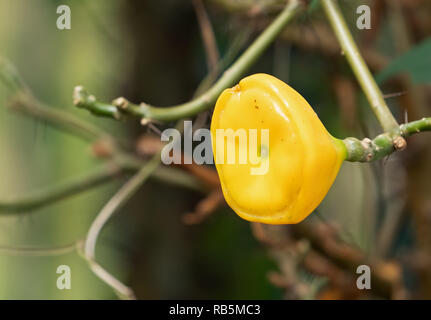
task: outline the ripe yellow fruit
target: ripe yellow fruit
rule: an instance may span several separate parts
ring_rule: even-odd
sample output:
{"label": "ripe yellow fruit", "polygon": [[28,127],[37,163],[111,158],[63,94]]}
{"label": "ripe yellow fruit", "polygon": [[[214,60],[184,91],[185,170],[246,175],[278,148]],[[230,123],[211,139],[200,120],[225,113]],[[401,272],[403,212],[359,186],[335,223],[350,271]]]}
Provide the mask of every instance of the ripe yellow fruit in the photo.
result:
{"label": "ripe yellow fruit", "polygon": [[[212,144],[216,167],[221,183],[224,196],[228,204],[238,215],[246,220],[271,224],[289,224],[301,222],[320,204],[333,183],[347,153],[343,142],[330,135],[306,100],[297,92],[279,79],[266,74],[255,74],[241,80],[238,85],[223,91],[217,100],[211,123]],[[257,161],[252,159],[253,148],[251,144],[253,130],[257,130]],[[241,141],[240,130],[249,132],[247,142]],[[222,131],[233,131],[237,135],[230,140]],[[229,161],[229,151],[234,151],[235,162]],[[244,162],[239,155],[246,149],[248,153]],[[270,138],[264,136],[266,128]]]}

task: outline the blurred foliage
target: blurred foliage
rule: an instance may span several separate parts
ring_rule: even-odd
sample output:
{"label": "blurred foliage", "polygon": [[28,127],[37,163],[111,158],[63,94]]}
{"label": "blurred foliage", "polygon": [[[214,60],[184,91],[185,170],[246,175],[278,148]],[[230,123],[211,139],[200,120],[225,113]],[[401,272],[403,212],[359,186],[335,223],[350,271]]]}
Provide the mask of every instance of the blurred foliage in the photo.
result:
{"label": "blurred foliage", "polygon": [[406,73],[410,75],[415,84],[424,84],[431,83],[431,38],[427,38],[421,43],[412,48],[407,52],[396,58],[383,70],[376,75],[376,80],[380,83],[382,83],[389,78],[400,73]]}
{"label": "blurred foliage", "polygon": [[[147,130],[132,121],[119,123],[95,117],[72,106],[72,87],[81,84],[105,101],[123,95],[132,101],[167,105],[188,100],[207,71],[204,48],[192,4],[184,1],[96,0],[1,0],[0,5],[0,53],[15,64],[37,97],[51,105],[86,119],[133,143]],[[183,214],[192,210],[201,197],[191,192],[149,181],[112,220],[102,234],[98,249],[98,257],[108,270],[133,287],[139,298],[203,298],[276,299],[285,297],[285,292],[268,281],[267,273],[280,268],[270,251],[253,237],[249,224],[239,218],[225,205],[201,224],[188,227],[182,220]],[[414,251],[417,232],[414,206],[407,206],[407,187],[417,182],[411,172],[418,158],[413,144],[411,156],[394,155],[382,162],[370,165],[348,163],[344,165],[334,185],[317,211],[308,220],[337,226],[344,241],[370,255],[395,258]],[[291,85],[307,99],[333,136],[374,136],[380,130],[346,63],[335,47],[336,55],[306,48],[281,36],[248,72],[274,74]],[[0,198],[17,195],[62,181],[76,174],[81,174],[99,163],[91,155],[91,146],[74,137],[54,129],[39,121],[9,112],[5,107],[9,92],[0,85]],[[23,257],[0,254],[0,299],[86,299],[115,298],[112,290],[91,273],[87,265],[76,253],[52,257]],[[0,215],[0,246],[58,246],[84,237],[94,217],[123,181],[115,181],[110,184],[25,215]],[[273,17],[271,9],[256,16],[250,16],[249,5],[230,7],[224,4],[231,1],[204,1],[212,23],[221,56],[225,55],[238,33],[251,30],[254,38],[262,24]],[[363,32],[355,29],[356,7],[364,1],[340,1],[351,29],[364,47],[373,47],[390,58],[394,55],[394,38],[387,17],[382,14],[380,26]],[[381,82],[402,71],[408,71],[416,83],[429,82],[430,39],[428,39],[392,61],[378,77]],[[313,0],[309,12],[298,18],[288,31],[323,28],[325,22],[317,1]],[[72,268],[72,290],[61,291],[56,288],[56,267],[63,263]],[[70,5],[72,12],[72,30],[56,30],[56,7],[61,4]],[[394,234],[388,250],[381,250],[378,244],[389,220],[400,218],[403,222]],[[323,283],[321,278],[302,271],[299,280],[318,286]],[[403,114],[405,100],[388,100],[395,114]],[[407,286],[416,291],[417,277],[409,272]],[[410,200],[420,208],[427,208],[424,199]],[[400,91],[400,86],[388,84],[387,90]],[[429,194],[430,179],[421,184]],[[315,35],[314,41],[321,44],[324,40]],[[280,1],[268,1],[278,8]]]}
{"label": "blurred foliage", "polygon": [[[72,30],[61,32],[56,27],[58,1],[25,1],[5,0],[0,2],[0,39],[1,55],[15,63],[28,84],[40,99],[55,107],[78,113],[71,105],[71,89],[78,83],[85,83],[100,92],[113,84],[115,66],[120,67],[119,55],[105,53],[112,50],[112,45],[98,30],[79,1],[69,1],[73,13]],[[0,90],[0,178],[0,193],[2,198],[22,194],[47,185],[54,185],[58,182],[85,171],[98,163],[92,159],[89,146],[76,138],[52,128],[39,121],[11,113],[4,107],[9,92],[1,85]],[[61,298],[114,298],[114,294],[92,274],[87,265],[77,253],[52,257],[27,257],[0,255],[0,298],[16,299]],[[93,217],[112,192],[112,185],[83,194],[60,203],[19,216],[1,216],[0,223],[2,231],[0,237],[1,246],[18,246],[51,247],[70,243],[84,236]],[[62,264],[69,265],[72,271],[72,290],[57,290],[57,267]],[[92,5],[100,12],[105,12],[108,2],[92,1]],[[114,270],[118,265],[111,250],[106,256]],[[115,9],[116,1],[109,1],[110,10]],[[111,123],[110,130],[117,130]],[[109,125],[101,122],[101,126]]]}

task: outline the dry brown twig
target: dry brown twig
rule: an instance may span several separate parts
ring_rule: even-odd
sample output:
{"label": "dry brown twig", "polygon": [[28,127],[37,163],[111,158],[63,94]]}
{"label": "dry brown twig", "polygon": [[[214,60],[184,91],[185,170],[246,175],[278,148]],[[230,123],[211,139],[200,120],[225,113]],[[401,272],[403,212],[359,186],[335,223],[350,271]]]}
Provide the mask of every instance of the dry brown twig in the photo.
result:
{"label": "dry brown twig", "polygon": [[204,5],[201,0],[193,0],[192,2],[194,7],[200,28],[202,39],[204,44],[207,57],[208,68],[210,72],[216,68],[220,57],[219,54],[213,29],[207,12]]}
{"label": "dry brown twig", "polygon": [[219,208],[224,201],[223,195],[220,189],[216,188],[211,191],[205,198],[198,202],[193,212],[187,213],[183,215],[183,222],[189,225],[201,223],[205,219]]}

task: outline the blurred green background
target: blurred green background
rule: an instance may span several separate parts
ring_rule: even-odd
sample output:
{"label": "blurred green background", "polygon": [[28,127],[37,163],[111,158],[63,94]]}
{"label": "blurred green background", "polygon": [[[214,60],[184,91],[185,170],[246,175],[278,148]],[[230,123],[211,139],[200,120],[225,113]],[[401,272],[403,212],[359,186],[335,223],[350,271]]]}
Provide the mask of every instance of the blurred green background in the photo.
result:
{"label": "blurred green background", "polygon": [[[72,89],[82,84],[104,102],[122,95],[135,102],[144,101],[157,105],[169,105],[189,100],[207,71],[205,52],[194,8],[190,1],[38,0],[0,0],[0,54],[14,64],[38,99],[53,107],[75,114],[133,143],[146,130],[133,121],[121,122],[95,117],[72,106]],[[150,180],[109,223],[100,238],[97,256],[102,265],[134,289],[138,298],[197,298],[278,299],[286,296],[286,292],[268,281],[267,273],[280,268],[270,252],[253,237],[249,225],[224,205],[201,224],[191,226],[183,224],[182,215],[193,210],[201,195]],[[417,245],[418,235],[427,234],[414,228],[425,223],[431,229],[428,193],[431,187],[429,159],[430,137],[416,137],[410,155],[392,155],[389,160],[371,165],[345,164],[330,192],[311,220],[337,223],[344,241],[372,255],[394,258],[419,246],[428,253],[429,243]],[[373,136],[380,131],[343,57],[323,31],[329,29],[320,7],[314,2],[264,54],[248,73],[264,72],[274,75],[287,82],[307,99],[333,136]],[[430,5],[425,1],[400,2],[405,18],[404,22],[386,1],[366,1],[379,19],[371,30],[360,31],[355,28],[356,7],[365,1],[339,1],[347,20],[362,49],[381,54],[368,59],[374,74],[386,68],[380,79],[384,93],[409,92],[404,97],[387,99],[398,120],[404,121],[404,109],[412,119],[430,114],[429,76],[413,76],[418,72],[431,74],[430,45],[417,54],[388,67],[390,61],[408,52],[430,36]],[[90,144],[35,119],[11,112],[6,107],[9,92],[5,86],[0,86],[0,199],[23,194],[81,175],[101,162],[93,157]],[[0,253],[0,299],[108,299],[117,298],[109,287],[92,274],[86,262],[76,253],[45,257],[29,257]],[[0,216],[0,246],[9,247],[31,246],[46,247],[65,245],[84,238],[93,218],[125,180],[121,178],[110,183],[43,208],[16,215],[6,213]],[[281,1],[258,1],[264,9],[261,14],[252,17],[250,1],[237,1],[238,8],[227,1],[203,1],[213,25],[220,55],[224,57],[240,32],[250,34],[247,45],[280,8]],[[72,30],[58,30],[56,8],[62,4],[70,5],[72,13]],[[59,290],[56,286],[58,265],[69,265],[72,272],[72,290]],[[321,276],[299,273],[298,277],[317,290],[326,281]],[[406,190],[416,178],[423,193],[410,194]],[[404,43],[396,29],[406,26],[409,41]],[[416,164],[418,148],[425,151],[421,154],[426,170]],[[391,235],[389,243],[378,244],[383,230]],[[418,293],[417,278],[413,276],[407,283]],[[394,76],[402,70],[405,79],[394,83]],[[402,223],[387,227],[397,216]],[[302,298],[316,298],[314,293]]]}

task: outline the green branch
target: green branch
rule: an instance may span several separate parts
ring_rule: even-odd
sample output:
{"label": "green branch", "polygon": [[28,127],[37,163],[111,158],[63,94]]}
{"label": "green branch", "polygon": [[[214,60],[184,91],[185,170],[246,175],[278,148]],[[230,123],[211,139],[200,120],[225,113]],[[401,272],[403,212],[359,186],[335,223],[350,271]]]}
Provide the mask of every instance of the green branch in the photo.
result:
{"label": "green branch", "polygon": [[[89,172],[81,176],[75,177],[60,184],[33,192],[29,194],[7,199],[0,199],[0,214],[7,214],[28,213],[41,208],[58,202],[112,181],[117,177],[140,170],[145,163],[141,160],[132,156],[121,155],[109,163],[96,168]],[[151,177],[164,183],[185,188],[200,193],[206,192],[206,187],[201,181],[180,169],[161,166],[153,173]]]}
{"label": "green branch", "polygon": [[47,106],[42,103],[32,96],[24,92],[18,92],[16,96],[12,97],[8,104],[12,110],[26,114],[49,123],[50,125],[69,132],[77,136],[84,138],[85,140],[92,141],[100,139],[107,139],[113,141],[113,137],[109,134],[96,126],[69,113],[64,112],[55,108]]}
{"label": "green branch", "polygon": [[431,117],[403,124],[388,132],[381,134],[372,140],[368,138],[361,140],[351,137],[344,139],[343,141],[346,146],[348,155],[346,160],[353,162],[369,162],[380,159],[388,155],[397,150],[402,150],[407,146],[404,138],[420,132],[431,131]]}
{"label": "green branch", "polygon": [[113,138],[110,134],[94,125],[73,115],[56,108],[48,107],[37,99],[22,78],[17,69],[11,62],[0,56],[0,81],[4,83],[6,87],[8,87],[12,93],[12,97],[7,104],[11,109],[44,121],[55,127],[65,130],[77,136],[79,136],[87,140],[92,141],[99,139],[108,139],[113,141]]}
{"label": "green branch", "polygon": [[73,104],[80,108],[87,109],[93,114],[97,116],[109,117],[113,118],[117,120],[121,119],[122,114],[116,106],[111,105],[102,103],[97,101],[94,95],[90,95],[82,86],[78,86],[74,88],[73,97]]}
{"label": "green branch", "polygon": [[357,79],[369,102],[372,109],[385,132],[388,132],[398,127],[398,124],[388,107],[379,88],[365,62],[351,34],[340,10],[335,0],[321,0],[323,7],[343,51]]}
{"label": "green branch", "polygon": [[149,121],[150,120],[169,121],[192,116],[200,112],[213,106],[216,100],[223,90],[235,84],[259,57],[284,28],[286,24],[290,21],[299,8],[299,4],[298,0],[291,0],[285,8],[279,15],[261,34],[224,74],[220,78],[209,90],[196,98],[186,103],[169,107],[157,107],[144,103],[137,105],[131,103],[123,98],[114,99],[113,105],[97,102],[94,96],[90,95],[81,87],[75,88],[74,98],[74,102],[77,106],[88,110],[95,115],[109,117],[115,119],[120,119],[124,113]]}
{"label": "green branch", "polygon": [[7,246],[0,246],[0,254],[15,256],[21,256],[40,257],[53,256],[67,254],[73,252],[77,249],[78,243],[74,242],[66,245],[51,247],[29,247]]}
{"label": "green branch", "polygon": [[8,199],[6,200],[0,200],[0,213],[11,213],[28,212],[49,205],[90,189],[112,180],[112,177],[120,173],[121,169],[113,164],[97,168],[92,171],[81,176],[75,177],[65,183],[37,191],[27,195]]}
{"label": "green branch", "polygon": [[101,229],[109,218],[122,207],[147,179],[160,165],[160,154],[158,153],[153,156],[151,160],[147,163],[114,195],[101,211],[94,221],[89,231],[85,245],[85,252],[87,256],[94,258],[96,241],[98,235]]}
{"label": "green branch", "polygon": [[102,280],[114,289],[119,296],[128,299],[133,299],[134,297],[133,291],[122,283],[112,275],[105,270],[101,265],[96,262],[95,256],[95,252],[97,240],[101,231],[111,216],[124,206],[124,205],[138,190],[142,185],[160,165],[160,153],[158,153],[152,157],[152,159],[135,174],[130,180],[126,182],[106,204],[102,209],[93,222],[87,235],[84,247],[83,255],[88,262],[93,272]]}

